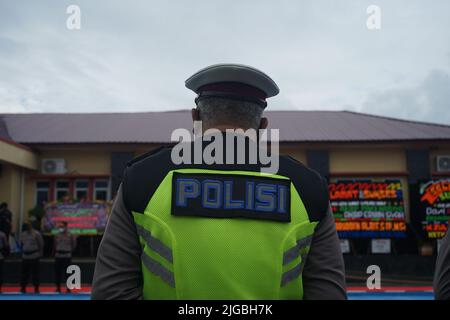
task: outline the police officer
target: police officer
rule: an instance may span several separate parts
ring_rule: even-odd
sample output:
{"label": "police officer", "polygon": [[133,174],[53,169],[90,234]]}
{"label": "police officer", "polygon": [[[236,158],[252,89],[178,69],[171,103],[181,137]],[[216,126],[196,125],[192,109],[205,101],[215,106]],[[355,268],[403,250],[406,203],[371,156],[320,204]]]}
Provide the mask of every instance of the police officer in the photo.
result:
{"label": "police officer", "polygon": [[22,225],[22,232],[20,236],[20,240],[22,248],[22,263],[21,286],[21,292],[26,294],[26,287],[31,274],[32,282],[34,286],[35,293],[39,293],[40,277],[40,258],[43,254],[43,240],[42,236],[38,231],[33,229],[31,223],[27,222]]}
{"label": "police officer", "polygon": [[[61,223],[59,228],[59,232],[55,237],[54,241],[55,263],[55,283],[57,292],[61,292],[61,280],[67,280],[67,269],[71,263],[72,253],[75,247],[75,239],[70,233],[68,229],[68,225],[65,221]],[[70,292],[70,288],[66,288],[66,292]]]}
{"label": "police officer", "polygon": [[3,278],[3,265],[5,257],[9,254],[9,246],[7,240],[6,235],[4,232],[0,231],[0,293],[2,292]]}
{"label": "police officer", "polygon": [[[245,150],[235,148],[231,156],[227,147],[222,150],[234,160],[229,164],[188,161],[173,161],[173,148],[164,147],[142,156],[129,163],[124,173],[124,178],[115,200],[109,222],[99,248],[95,269],[92,292],[92,299],[346,299],[344,265],[333,217],[329,206],[327,184],[319,174],[288,156],[280,156],[278,173],[262,173],[263,161],[251,162],[251,145],[256,139],[245,136]],[[197,94],[196,108],[192,110],[193,121],[202,121],[203,132],[215,128],[225,133],[227,129],[265,129],[269,121],[261,115],[267,104],[266,99],[279,93],[279,89],[271,78],[255,68],[233,64],[219,64],[202,69],[186,80],[186,86]],[[202,141],[202,150],[206,152],[216,138]],[[244,153],[246,161],[236,162],[237,155]],[[186,154],[184,159],[193,160],[195,156]]]}
{"label": "police officer", "polygon": [[10,210],[8,208],[8,203],[4,202],[0,204],[0,231],[4,232],[6,236],[8,243],[9,241],[9,236],[11,232],[12,218],[12,214]]}

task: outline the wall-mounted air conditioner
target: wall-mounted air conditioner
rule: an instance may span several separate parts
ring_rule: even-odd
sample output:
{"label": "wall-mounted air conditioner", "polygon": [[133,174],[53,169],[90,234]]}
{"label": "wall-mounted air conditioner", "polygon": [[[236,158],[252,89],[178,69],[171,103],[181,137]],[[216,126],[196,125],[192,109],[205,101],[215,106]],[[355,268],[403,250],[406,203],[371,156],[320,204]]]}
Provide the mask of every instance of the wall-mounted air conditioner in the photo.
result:
{"label": "wall-mounted air conditioner", "polygon": [[441,155],[436,157],[437,161],[436,164],[436,168],[437,172],[450,172],[450,155]]}
{"label": "wall-mounted air conditioner", "polygon": [[65,159],[42,159],[41,166],[41,173],[44,174],[64,174],[67,172]]}

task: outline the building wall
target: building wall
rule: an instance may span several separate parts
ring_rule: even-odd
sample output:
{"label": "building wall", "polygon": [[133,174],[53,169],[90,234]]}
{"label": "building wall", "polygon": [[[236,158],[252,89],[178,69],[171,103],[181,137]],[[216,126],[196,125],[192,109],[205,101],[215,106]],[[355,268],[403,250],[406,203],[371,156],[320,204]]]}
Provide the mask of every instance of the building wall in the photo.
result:
{"label": "building wall", "polygon": [[36,155],[30,149],[25,146],[9,141],[0,140],[0,161],[2,161],[23,167],[32,169],[36,169],[38,160]]}
{"label": "building wall", "polygon": [[65,159],[66,163],[67,172],[74,174],[110,174],[110,152],[101,149],[99,150],[89,147],[90,148],[72,149],[50,150],[43,150],[40,154],[40,159],[53,158],[61,158]]}
{"label": "building wall", "polygon": [[[34,146],[39,156],[39,162],[43,159],[61,158],[65,159],[67,172],[66,178],[77,176],[90,177],[102,176],[106,179],[111,175],[111,156],[112,152],[132,152],[136,156],[149,152],[157,146],[152,144],[146,145],[135,145],[131,144],[127,145],[103,144],[105,145],[54,145]],[[49,178],[41,175],[36,171],[30,172],[26,175],[25,186],[25,193],[24,200],[25,214],[36,205],[36,181],[48,180]],[[58,177],[51,177],[51,181],[61,180],[65,180],[63,175]]]}
{"label": "building wall", "polygon": [[13,230],[16,230],[19,224],[19,219],[21,207],[21,174],[23,169],[17,166],[11,164],[3,163],[2,166],[2,171],[0,177],[0,202],[7,202],[9,209],[13,214]]}
{"label": "building wall", "polygon": [[304,146],[298,145],[293,145],[285,146],[281,145],[280,148],[280,154],[284,155],[283,154],[292,156],[292,157],[306,165],[307,163],[306,150]]}
{"label": "building wall", "polygon": [[[402,144],[374,145],[366,144],[347,144],[343,145],[331,144],[312,145],[296,143],[280,145],[280,154],[288,154],[307,165],[306,150],[320,149],[329,151],[330,175],[331,179],[348,178],[399,178],[403,184],[406,208],[406,214],[408,221],[410,216],[408,189],[406,156],[405,149],[416,146],[410,142],[408,145]],[[39,146],[35,147],[39,159],[52,158],[65,158],[69,175],[100,175],[109,176],[111,169],[111,152],[133,152],[137,156],[154,149],[157,145],[133,145],[71,145]],[[2,176],[0,178],[0,200],[5,200],[9,202],[12,210],[18,215],[20,207],[20,168],[12,165],[4,164]],[[36,181],[40,179],[37,171],[27,170],[24,189],[24,210],[25,214],[35,205]],[[431,170],[434,171],[435,156],[441,154],[450,154],[450,147],[448,143],[443,145],[434,145],[430,152]]]}
{"label": "building wall", "polygon": [[433,173],[437,173],[437,161],[436,157],[439,155],[443,155],[450,156],[450,148],[438,148],[440,149],[435,149],[431,150],[430,155],[430,168]]}
{"label": "building wall", "polygon": [[25,192],[24,199],[24,213],[26,218],[28,215],[28,211],[34,207],[36,202],[35,200],[36,194],[35,196],[36,189],[35,185],[36,181],[35,179],[31,179],[28,174],[25,179],[24,194]]}
{"label": "building wall", "polygon": [[[40,160],[44,159],[59,158],[65,159],[67,172],[67,176],[74,175],[110,175],[110,159],[111,153],[103,148],[97,149],[94,147],[89,146],[87,147],[80,147],[76,149],[63,147],[60,149],[52,147],[50,150],[45,149],[40,151],[39,156]],[[36,182],[42,180],[46,180],[45,177],[36,176],[36,172],[29,172],[26,179],[25,190],[25,211],[26,213],[36,205]],[[62,177],[55,179],[64,179]]]}
{"label": "building wall", "polygon": [[397,147],[393,147],[388,149],[374,148],[357,149],[351,148],[342,148],[330,150],[330,173],[335,174],[352,172],[353,173],[407,173],[405,150]]}

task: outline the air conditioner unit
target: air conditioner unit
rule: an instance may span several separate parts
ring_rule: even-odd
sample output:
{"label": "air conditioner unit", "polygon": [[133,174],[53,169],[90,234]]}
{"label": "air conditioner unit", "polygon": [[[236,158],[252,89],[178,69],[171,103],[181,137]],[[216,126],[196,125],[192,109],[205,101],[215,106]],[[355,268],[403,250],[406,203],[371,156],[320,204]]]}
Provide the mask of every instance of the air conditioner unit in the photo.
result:
{"label": "air conditioner unit", "polygon": [[65,159],[42,159],[41,168],[41,173],[46,174],[63,174],[67,172],[66,167]]}
{"label": "air conditioner unit", "polygon": [[450,172],[450,155],[444,155],[440,156],[437,156],[436,168],[438,172]]}

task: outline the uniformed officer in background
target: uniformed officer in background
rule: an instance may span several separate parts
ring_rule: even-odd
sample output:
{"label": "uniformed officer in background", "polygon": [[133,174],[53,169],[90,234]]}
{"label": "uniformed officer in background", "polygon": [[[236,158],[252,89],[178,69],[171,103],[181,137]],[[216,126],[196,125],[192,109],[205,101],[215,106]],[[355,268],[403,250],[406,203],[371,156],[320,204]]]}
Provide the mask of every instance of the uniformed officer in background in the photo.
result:
{"label": "uniformed officer in background", "polygon": [[22,259],[21,282],[21,292],[24,293],[26,292],[26,287],[31,276],[34,287],[35,293],[39,293],[40,277],[40,259],[43,254],[43,239],[41,234],[36,230],[32,227],[31,223],[27,222],[22,225],[22,232],[20,235],[20,241],[22,248]]}
{"label": "uniformed officer in background", "polygon": [[8,208],[8,203],[4,202],[0,204],[0,231],[4,232],[6,236],[7,242],[9,242],[9,237],[11,233],[12,225],[12,213]]}
{"label": "uniformed officer in background", "polygon": [[434,288],[435,298],[441,300],[450,300],[450,233],[448,230],[445,236],[441,241],[441,243],[436,262],[435,272],[434,279]]}
{"label": "uniformed officer in background", "polygon": [[3,278],[3,265],[5,258],[9,253],[9,246],[7,240],[6,234],[2,231],[0,231],[0,293],[2,292]]}
{"label": "uniformed officer in background", "polygon": [[[164,147],[136,159],[128,164],[114,203],[109,221],[98,251],[92,290],[92,299],[346,299],[344,265],[333,217],[329,204],[327,183],[319,174],[290,157],[280,156],[278,174],[261,173],[262,163],[226,164],[176,164],[172,161],[171,148]],[[227,129],[265,129],[269,121],[261,115],[267,104],[266,99],[279,93],[279,89],[271,78],[257,69],[243,65],[221,64],[202,69],[186,81],[186,86],[197,94],[196,108],[192,110],[193,120],[202,120],[203,130],[216,128],[223,132]],[[251,151],[246,143],[246,150],[234,150],[234,159],[241,152],[247,153]],[[203,142],[204,151],[209,142]]]}
{"label": "uniformed officer in background", "polygon": [[[70,233],[68,229],[68,225],[65,221],[60,224],[59,233],[55,236],[54,240],[55,274],[55,283],[57,292],[61,292],[61,282],[63,279],[65,283],[68,277],[67,270],[71,263],[72,253],[75,248],[75,238]],[[66,288],[66,292],[70,292],[70,288]]]}

